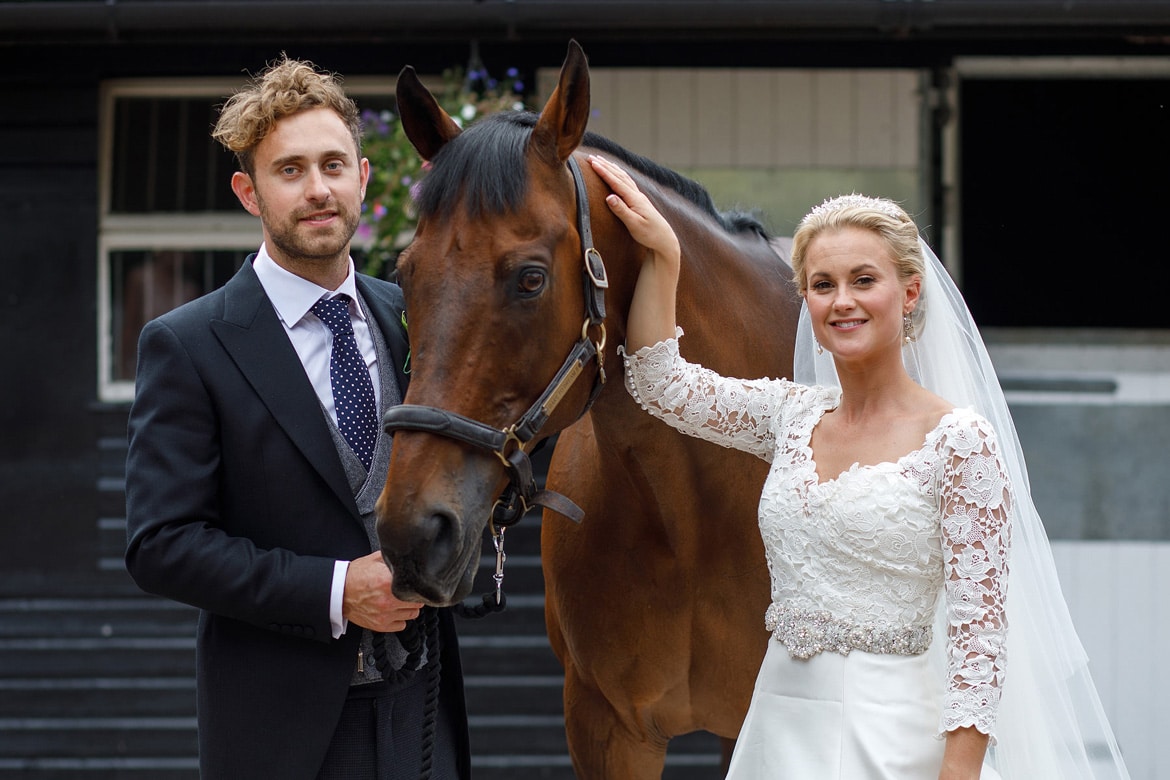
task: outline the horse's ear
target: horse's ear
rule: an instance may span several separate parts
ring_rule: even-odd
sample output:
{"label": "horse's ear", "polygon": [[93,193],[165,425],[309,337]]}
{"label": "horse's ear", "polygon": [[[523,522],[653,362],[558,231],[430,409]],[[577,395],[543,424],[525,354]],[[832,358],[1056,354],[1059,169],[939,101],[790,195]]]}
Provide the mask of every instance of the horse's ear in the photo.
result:
{"label": "horse's ear", "polygon": [[559,163],[564,162],[580,144],[585,132],[590,110],[590,91],[588,66],[584,52],[576,40],[571,40],[560,74],[558,84],[545,106],[533,131],[532,144],[543,154]]}
{"label": "horse's ear", "polygon": [[460,127],[442,108],[427,88],[421,82],[412,66],[405,66],[398,76],[395,94],[398,113],[406,135],[423,160],[432,160],[442,147],[461,132]]}

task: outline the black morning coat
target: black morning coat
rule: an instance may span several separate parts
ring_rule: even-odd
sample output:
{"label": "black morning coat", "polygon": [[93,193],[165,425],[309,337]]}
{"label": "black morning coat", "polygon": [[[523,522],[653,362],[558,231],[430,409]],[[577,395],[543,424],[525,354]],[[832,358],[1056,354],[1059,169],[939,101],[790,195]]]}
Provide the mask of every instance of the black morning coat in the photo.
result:
{"label": "black morning coat", "polygon": [[[361,630],[350,630],[334,641],[329,620],[329,600],[335,560],[351,560],[370,553],[370,545],[320,403],[298,357],[252,267],[253,254],[224,287],[148,323],[140,339],[135,401],[130,414],[127,470],[128,570],[142,589],[200,608],[197,635],[197,701],[201,771],[204,778],[315,778],[338,721],[356,663]],[[400,389],[406,393],[408,345],[400,322],[405,303],[400,288],[388,282],[358,274],[357,287],[392,354]],[[470,776],[466,713],[458,646],[450,611],[440,609],[442,700],[456,716],[460,776]]]}

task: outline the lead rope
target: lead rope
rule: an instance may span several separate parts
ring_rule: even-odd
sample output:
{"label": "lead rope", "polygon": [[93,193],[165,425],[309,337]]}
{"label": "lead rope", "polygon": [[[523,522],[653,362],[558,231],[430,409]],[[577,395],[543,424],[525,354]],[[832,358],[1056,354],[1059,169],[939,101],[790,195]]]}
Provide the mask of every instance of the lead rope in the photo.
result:
{"label": "lead rope", "polygon": [[431,775],[437,717],[438,703],[441,685],[441,658],[439,652],[439,642],[437,613],[434,609],[430,609],[427,616],[427,665],[430,670],[426,698],[424,704],[424,715],[420,780],[429,780]]}
{"label": "lead rope", "polygon": [[385,633],[375,633],[373,637],[373,662],[384,680],[398,685],[411,678],[417,673],[424,646],[426,651],[427,690],[424,702],[420,780],[429,780],[432,768],[439,694],[441,689],[441,657],[439,653],[440,641],[436,608],[424,607],[419,619],[409,623],[407,628],[397,634],[399,641],[407,652],[407,657],[401,668],[394,669],[389,660]]}
{"label": "lead rope", "polygon": [[[389,660],[385,633],[375,633],[373,637],[373,662],[384,680],[397,684],[414,676],[425,645],[427,658],[426,665],[428,672],[427,691],[424,703],[420,780],[429,780],[432,771],[439,695],[441,690],[441,657],[439,653],[439,641],[437,609],[425,606],[419,620],[410,622],[404,630],[398,634],[399,641],[408,654],[401,668],[393,669]],[[478,619],[506,609],[506,597],[502,589],[504,576],[503,567],[506,560],[504,549],[504,535],[506,527],[497,528],[493,522],[490,527],[496,554],[496,563],[493,578],[495,591],[483,594],[479,607],[470,607],[461,602],[450,609],[460,617]]]}

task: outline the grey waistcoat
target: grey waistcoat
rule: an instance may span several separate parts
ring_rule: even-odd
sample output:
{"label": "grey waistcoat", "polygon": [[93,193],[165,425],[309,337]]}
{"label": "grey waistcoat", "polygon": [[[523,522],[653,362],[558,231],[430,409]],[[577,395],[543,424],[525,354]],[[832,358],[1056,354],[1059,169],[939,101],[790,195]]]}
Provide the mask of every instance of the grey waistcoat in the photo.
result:
{"label": "grey waistcoat", "polygon": [[[379,549],[375,526],[375,504],[382,490],[389,463],[392,439],[387,435],[378,435],[369,473],[345,440],[330,415],[326,414],[335,446],[339,454],[370,542],[371,552]],[[402,403],[402,395],[392,368],[393,359],[381,333],[359,296],[358,301],[369,323],[376,350],[380,381],[380,397],[379,420],[386,408]],[[355,672],[351,684],[363,684],[380,681],[381,677],[373,661],[372,633],[363,627],[361,645],[364,670],[359,672],[355,658]],[[394,669],[400,669],[406,661],[407,654],[393,633],[386,636],[387,654]],[[424,651],[419,663],[419,669],[426,665],[426,655]]]}

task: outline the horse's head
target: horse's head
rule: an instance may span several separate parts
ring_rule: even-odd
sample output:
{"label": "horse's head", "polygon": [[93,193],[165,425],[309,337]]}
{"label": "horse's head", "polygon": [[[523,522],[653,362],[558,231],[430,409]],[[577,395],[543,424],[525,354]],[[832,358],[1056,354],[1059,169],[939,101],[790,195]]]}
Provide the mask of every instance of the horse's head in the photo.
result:
{"label": "horse's head", "polygon": [[[444,606],[469,594],[480,556],[483,533],[496,499],[508,481],[505,461],[527,437],[504,436],[550,385],[566,357],[585,336],[596,342],[602,329],[582,318],[585,284],[574,182],[566,162],[583,138],[589,113],[588,68],[580,47],[572,43],[558,85],[539,117],[518,112],[490,116],[463,132],[407,67],[397,83],[398,109],[405,132],[430,169],[418,197],[419,218],[414,240],[398,261],[398,276],[406,297],[413,373],[404,404],[386,419],[395,436],[387,482],[377,504],[378,534],[385,560],[394,572],[394,592],[400,597]],[[589,365],[579,381],[566,380],[528,447],[575,420],[587,405],[597,366]],[[491,442],[494,433],[507,441]]]}

